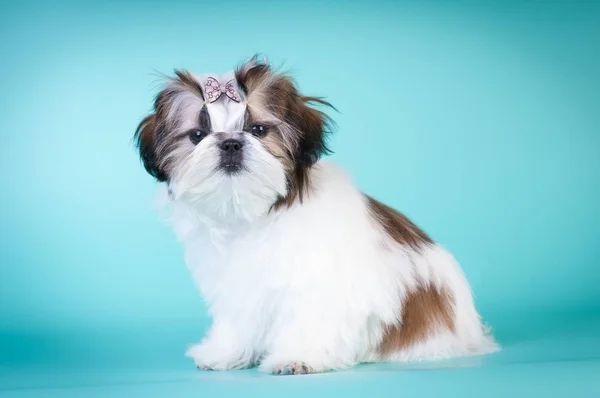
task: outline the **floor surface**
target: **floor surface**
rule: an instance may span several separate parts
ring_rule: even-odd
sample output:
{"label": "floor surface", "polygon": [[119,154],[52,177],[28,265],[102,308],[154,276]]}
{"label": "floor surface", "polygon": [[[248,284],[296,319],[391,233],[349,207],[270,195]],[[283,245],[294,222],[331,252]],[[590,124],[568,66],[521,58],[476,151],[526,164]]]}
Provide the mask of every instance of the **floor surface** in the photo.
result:
{"label": "floor surface", "polygon": [[[120,347],[119,344],[131,344],[130,337],[139,335],[138,331],[106,333],[104,344],[98,336],[86,336],[79,339],[75,335],[35,336],[4,335],[0,347],[5,354],[0,374],[0,397],[201,397],[206,396],[229,397],[298,397],[302,396],[387,397],[566,397],[600,397],[600,316],[555,317],[551,316],[542,321],[523,318],[500,328],[497,333],[503,348],[501,352],[482,357],[465,358],[456,360],[414,364],[384,364],[362,365],[347,371],[301,376],[273,376],[263,374],[254,369],[240,371],[206,372],[196,370],[187,358],[182,358],[175,346],[189,331],[174,333],[175,326],[154,327],[146,340],[137,338],[138,346]],[[159,341],[174,342],[159,347]],[[96,348],[82,349],[87,344]],[[153,352],[148,346],[157,347]]]}

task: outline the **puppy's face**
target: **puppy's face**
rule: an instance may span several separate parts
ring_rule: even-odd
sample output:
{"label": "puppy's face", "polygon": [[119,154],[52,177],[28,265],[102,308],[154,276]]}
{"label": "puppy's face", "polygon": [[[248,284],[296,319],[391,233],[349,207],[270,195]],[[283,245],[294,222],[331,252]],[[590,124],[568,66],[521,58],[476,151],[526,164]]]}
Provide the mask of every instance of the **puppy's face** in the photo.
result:
{"label": "puppy's face", "polygon": [[[167,183],[172,196],[195,204],[204,214],[221,219],[236,220],[242,219],[251,220],[271,210],[300,200],[309,188],[308,170],[327,149],[324,141],[330,119],[323,113],[308,106],[310,102],[330,105],[316,98],[302,96],[288,76],[273,72],[269,66],[252,59],[233,73],[222,76],[196,76],[184,71],[178,71],[156,98],[153,113],[141,122],[135,134],[142,160],[147,171],[158,180]],[[214,77],[222,86],[231,81],[233,99],[224,92],[215,101],[210,85]]]}

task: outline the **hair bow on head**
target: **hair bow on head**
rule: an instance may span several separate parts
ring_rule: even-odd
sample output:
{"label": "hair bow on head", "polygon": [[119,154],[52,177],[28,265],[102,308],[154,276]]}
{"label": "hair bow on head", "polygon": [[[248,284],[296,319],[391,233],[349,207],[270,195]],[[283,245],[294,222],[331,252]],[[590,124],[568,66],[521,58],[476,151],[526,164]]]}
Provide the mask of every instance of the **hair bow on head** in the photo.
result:
{"label": "hair bow on head", "polygon": [[214,102],[224,93],[231,99],[236,102],[240,102],[241,100],[236,91],[233,79],[227,82],[224,86],[219,83],[214,77],[209,77],[205,84],[205,92],[207,97],[207,101],[210,103]]}

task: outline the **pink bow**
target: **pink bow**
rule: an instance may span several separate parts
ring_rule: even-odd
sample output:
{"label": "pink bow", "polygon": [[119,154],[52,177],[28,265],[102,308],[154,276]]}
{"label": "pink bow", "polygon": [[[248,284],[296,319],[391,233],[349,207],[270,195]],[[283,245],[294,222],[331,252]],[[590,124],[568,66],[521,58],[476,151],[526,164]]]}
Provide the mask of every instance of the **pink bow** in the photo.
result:
{"label": "pink bow", "polygon": [[233,79],[229,81],[223,86],[213,77],[209,77],[205,84],[205,94],[206,92],[208,102],[210,103],[214,102],[224,93],[231,99],[236,102],[240,102],[240,98],[237,93],[235,88]]}

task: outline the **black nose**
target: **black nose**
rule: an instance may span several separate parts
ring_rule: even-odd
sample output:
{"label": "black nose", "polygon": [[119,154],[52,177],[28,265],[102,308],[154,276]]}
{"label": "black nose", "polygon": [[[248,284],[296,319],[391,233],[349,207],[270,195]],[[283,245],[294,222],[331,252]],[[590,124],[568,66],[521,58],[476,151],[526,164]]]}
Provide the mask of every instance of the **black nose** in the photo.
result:
{"label": "black nose", "polygon": [[234,139],[228,139],[224,141],[223,141],[220,146],[221,150],[222,150],[228,153],[233,154],[237,152],[242,148],[243,144],[241,141]]}

